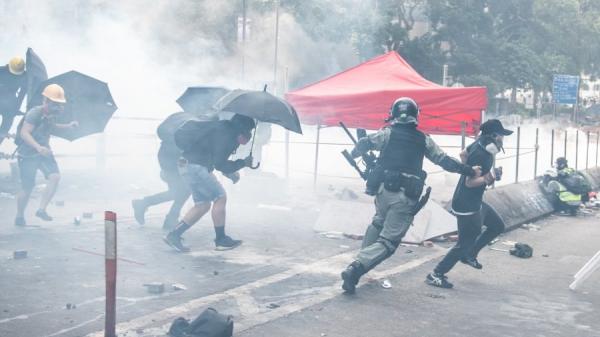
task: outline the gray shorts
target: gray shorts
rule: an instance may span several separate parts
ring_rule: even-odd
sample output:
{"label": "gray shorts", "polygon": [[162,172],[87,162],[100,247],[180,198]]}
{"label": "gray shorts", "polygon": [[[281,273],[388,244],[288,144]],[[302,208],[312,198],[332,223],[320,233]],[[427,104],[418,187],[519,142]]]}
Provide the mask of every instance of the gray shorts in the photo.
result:
{"label": "gray shorts", "polygon": [[225,196],[226,194],[224,189],[213,173],[208,171],[207,167],[195,164],[188,163],[179,167],[179,172],[185,183],[189,186],[193,199],[196,204],[202,203],[213,202]]}

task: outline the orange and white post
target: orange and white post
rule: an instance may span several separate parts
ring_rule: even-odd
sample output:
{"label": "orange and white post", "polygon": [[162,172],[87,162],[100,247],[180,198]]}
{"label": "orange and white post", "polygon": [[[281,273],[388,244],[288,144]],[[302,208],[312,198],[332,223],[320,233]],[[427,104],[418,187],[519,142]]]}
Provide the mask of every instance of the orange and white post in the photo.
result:
{"label": "orange and white post", "polygon": [[109,211],[105,211],[105,264],[106,286],[106,303],[105,326],[105,337],[116,337],[116,333],[115,329],[116,323],[116,283],[117,261],[117,226],[116,213]]}

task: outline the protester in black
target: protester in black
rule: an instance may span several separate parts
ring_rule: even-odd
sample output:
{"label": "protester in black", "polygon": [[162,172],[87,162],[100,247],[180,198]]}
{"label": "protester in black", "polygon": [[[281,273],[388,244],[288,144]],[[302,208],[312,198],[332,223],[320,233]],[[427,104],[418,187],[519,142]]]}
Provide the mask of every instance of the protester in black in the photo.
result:
{"label": "protester in black", "polygon": [[163,225],[163,230],[172,230],[178,223],[181,210],[191,194],[188,187],[179,174],[177,163],[182,153],[175,143],[174,136],[175,131],[184,123],[189,120],[195,119],[194,115],[184,112],[178,112],[171,115],[160,124],[157,130],[157,134],[161,140],[161,144],[158,153],[158,161],[161,169],[160,176],[163,181],[167,184],[169,190],[134,200],[133,199],[132,204],[136,221],[140,224],[145,224],[145,213],[149,207],[171,201],[173,202],[169,211],[164,220]]}
{"label": "protester in black", "polygon": [[[481,166],[482,176],[475,178],[461,176],[452,199],[452,212],[457,216],[458,234],[459,238],[457,243],[427,277],[426,282],[431,285],[444,288],[450,288],[454,285],[447,280],[446,273],[450,271],[458,261],[460,261],[477,269],[481,269],[482,265],[476,259],[477,255],[482,248],[502,232],[502,222],[488,205],[484,205],[482,200],[486,187],[500,179],[501,170],[495,173],[491,170],[494,166],[495,156],[502,148],[503,136],[512,134],[512,131],[504,129],[500,121],[492,119],[481,125],[481,136],[466,149],[466,164],[470,166]],[[489,220],[484,223],[488,226],[485,232],[481,232],[484,216]]]}
{"label": "protester in black", "polygon": [[16,57],[11,59],[7,65],[0,67],[0,114],[2,117],[2,122],[0,125],[0,145],[8,134],[15,118],[20,112],[20,108],[27,91],[27,76],[25,70],[25,63],[22,58]]}
{"label": "protester in black", "polygon": [[240,144],[247,144],[252,135],[251,131],[256,127],[253,119],[240,115],[235,115],[231,120],[213,121],[186,121],[175,133],[175,142],[182,151],[182,158],[179,164],[179,172],[191,191],[195,206],[190,209],[179,223],[164,239],[165,242],[180,252],[186,252],[190,249],[182,244],[182,234],[190,228],[212,208],[211,214],[216,235],[215,244],[217,250],[233,249],[241,244],[242,240],[235,240],[225,234],[226,204],[226,194],[224,189],[213,173],[215,169],[227,176],[235,183],[239,180],[239,170],[245,167],[252,167],[253,160],[252,156],[233,161],[228,159],[238,148]]}

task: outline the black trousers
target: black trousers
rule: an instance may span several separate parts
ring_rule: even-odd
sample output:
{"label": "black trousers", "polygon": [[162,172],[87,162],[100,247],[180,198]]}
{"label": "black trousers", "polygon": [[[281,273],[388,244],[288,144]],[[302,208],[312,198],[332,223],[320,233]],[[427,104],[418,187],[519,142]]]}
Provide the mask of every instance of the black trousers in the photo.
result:
{"label": "black trousers", "polygon": [[[471,215],[457,215],[458,234],[459,238],[457,243],[448,253],[436,267],[434,271],[439,274],[445,274],[451,270],[457,262],[464,258],[476,258],[481,250],[485,246],[504,231],[504,226],[503,222],[496,212],[488,205],[484,203],[480,211]],[[487,226],[484,232],[481,231],[483,225]]]}

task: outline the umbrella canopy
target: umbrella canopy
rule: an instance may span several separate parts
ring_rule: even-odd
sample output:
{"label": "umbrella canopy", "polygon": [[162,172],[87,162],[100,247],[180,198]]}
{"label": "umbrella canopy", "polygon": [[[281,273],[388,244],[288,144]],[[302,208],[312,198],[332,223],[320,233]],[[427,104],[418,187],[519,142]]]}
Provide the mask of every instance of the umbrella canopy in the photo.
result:
{"label": "umbrella canopy", "polygon": [[302,130],[300,124],[296,111],[288,102],[273,95],[265,91],[250,91],[237,89],[222,97],[215,105],[215,109],[234,113],[247,116],[258,120],[258,121],[276,124],[296,133],[302,134]]}
{"label": "umbrella canopy", "polygon": [[89,135],[103,132],[109,120],[117,108],[106,83],[76,71],[70,71],[51,78],[41,83],[35,95],[32,99],[36,105],[42,104],[42,99],[41,92],[48,84],[58,84],[64,89],[67,102],[63,114],[57,118],[59,123],[66,123],[70,121],[77,121],[80,126],[70,129],[63,129],[55,131],[53,135],[72,141],[79,138]]}
{"label": "umbrella canopy", "polygon": [[34,106],[32,99],[36,92],[40,91],[39,88],[40,83],[48,79],[46,68],[43,62],[39,56],[34,52],[32,48],[28,48],[26,54],[26,62],[27,72],[26,70],[28,84],[27,101],[27,111]]}
{"label": "umbrella canopy", "polygon": [[197,115],[212,115],[216,113],[212,107],[219,99],[230,91],[230,90],[223,87],[199,86],[195,87],[188,87],[185,92],[175,101],[181,106],[185,112]]}

